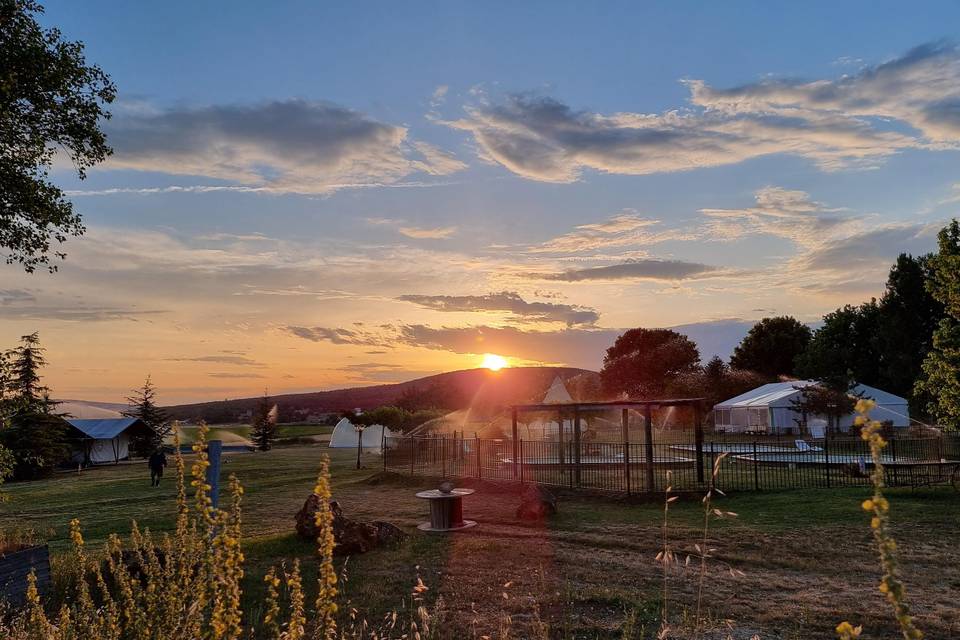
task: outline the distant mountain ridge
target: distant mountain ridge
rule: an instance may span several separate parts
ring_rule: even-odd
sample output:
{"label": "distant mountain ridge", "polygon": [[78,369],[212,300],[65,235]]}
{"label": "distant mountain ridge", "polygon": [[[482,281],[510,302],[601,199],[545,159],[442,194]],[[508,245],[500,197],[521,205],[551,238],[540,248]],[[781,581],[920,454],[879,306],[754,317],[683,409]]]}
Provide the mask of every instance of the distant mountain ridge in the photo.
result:
{"label": "distant mountain ridge", "polygon": [[[566,382],[575,379],[589,380],[598,378],[597,372],[571,367],[511,367],[497,371],[474,369],[443,373],[398,383],[343,389],[271,396],[272,401],[277,403],[282,416],[298,415],[302,418],[307,416],[356,409],[367,410],[381,406],[395,404],[406,394],[440,388],[451,402],[444,408],[461,409],[470,406],[492,407],[540,400],[552,381],[558,376]],[[236,399],[179,405],[164,407],[177,420],[204,420],[211,423],[232,422],[255,407],[260,397]]]}

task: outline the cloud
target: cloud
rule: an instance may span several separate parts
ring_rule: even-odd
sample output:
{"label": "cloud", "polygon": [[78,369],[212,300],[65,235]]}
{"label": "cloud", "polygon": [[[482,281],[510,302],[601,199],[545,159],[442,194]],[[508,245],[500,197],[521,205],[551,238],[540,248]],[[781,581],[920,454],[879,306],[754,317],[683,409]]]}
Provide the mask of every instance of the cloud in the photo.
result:
{"label": "cloud", "polygon": [[29,302],[35,302],[36,300],[35,296],[28,291],[19,289],[8,289],[6,290],[0,290],[0,305],[8,305],[12,303]]}
{"label": "cloud", "polygon": [[459,227],[455,226],[430,228],[424,228],[405,226],[398,229],[399,233],[405,236],[416,239],[447,239],[456,233]]}
{"label": "cloud", "polygon": [[810,272],[830,271],[847,276],[851,274],[887,273],[893,261],[899,253],[924,254],[936,249],[936,239],[940,224],[896,224],[886,225],[827,242],[798,258],[798,267]]}
{"label": "cloud", "polygon": [[216,178],[275,192],[327,193],[341,188],[395,183],[416,171],[441,176],[462,169],[466,165],[429,144],[409,140],[407,128],[377,121],[359,112],[329,103],[288,100],[252,105],[216,105],[204,107],[121,112],[107,124],[107,132],[115,153],[105,166],[117,168]]}
{"label": "cloud", "polygon": [[672,240],[688,240],[694,237],[688,232],[672,229],[658,229],[663,225],[659,220],[642,216],[632,209],[628,209],[601,222],[579,225],[570,232],[528,249],[528,253],[578,253],[634,245],[650,245]]}
{"label": "cloud", "polygon": [[401,295],[398,300],[413,303],[425,308],[445,312],[485,312],[506,311],[525,322],[557,322],[571,326],[595,324],[599,319],[599,314],[596,310],[574,305],[540,302],[528,302],[515,292],[504,292],[479,295],[448,296],[444,295]]}
{"label": "cloud", "polygon": [[680,171],[739,163],[745,160],[780,153],[808,158],[825,170],[873,166],[905,148],[956,149],[960,146],[960,55],[954,45],[934,44],[916,48],[902,57],[837,79],[812,81],[770,80],[731,89],[714,89],[701,80],[687,80],[692,107],[656,114],[623,112],[606,114],[574,109],[554,98],[513,93],[496,103],[485,100],[466,107],[466,117],[445,124],[472,134],[482,157],[524,177],[547,182],[573,182],[586,170],[633,175]]}
{"label": "cloud", "polygon": [[567,282],[603,280],[655,280],[676,281],[716,274],[718,268],[703,264],[673,260],[642,259],[621,264],[573,270],[556,273],[531,274],[527,277],[538,279]]}
{"label": "cloud", "polygon": [[235,372],[237,373],[227,372],[216,372],[207,374],[210,377],[225,379],[261,379],[267,377],[257,373]]}
{"label": "cloud", "polygon": [[360,345],[384,347],[391,346],[388,341],[379,334],[372,331],[357,329],[295,326],[286,326],[286,331],[298,337],[314,342],[326,341],[338,345]]}
{"label": "cloud", "polygon": [[841,209],[831,209],[820,203],[813,201],[806,192],[775,187],[767,187],[755,192],[756,207],[741,209],[703,209],[699,212],[708,218],[706,238],[720,240],[738,240],[750,235],[765,234],[787,238],[801,246],[810,247],[818,244],[831,235],[851,228],[859,222],[857,218],[841,214]]}
{"label": "cloud", "polygon": [[209,356],[185,357],[166,358],[167,361],[180,362],[194,362],[211,363],[228,364],[240,366],[261,367],[266,366],[262,363],[247,357],[232,355],[211,355]]}
{"label": "cloud", "polygon": [[48,320],[74,322],[101,322],[121,320],[134,321],[159,315],[168,312],[160,310],[142,310],[105,307],[50,305],[25,305],[11,304],[33,299],[25,299],[9,300],[0,298],[0,319],[15,319]]}

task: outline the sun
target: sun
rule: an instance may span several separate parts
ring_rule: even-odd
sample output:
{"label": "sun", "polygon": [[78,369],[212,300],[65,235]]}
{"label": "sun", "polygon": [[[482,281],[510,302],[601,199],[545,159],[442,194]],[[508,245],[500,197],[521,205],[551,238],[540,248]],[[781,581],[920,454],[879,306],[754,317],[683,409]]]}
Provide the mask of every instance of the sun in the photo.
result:
{"label": "sun", "polygon": [[503,368],[509,366],[507,359],[499,355],[487,353],[488,354],[484,354],[481,366],[493,371],[498,371]]}

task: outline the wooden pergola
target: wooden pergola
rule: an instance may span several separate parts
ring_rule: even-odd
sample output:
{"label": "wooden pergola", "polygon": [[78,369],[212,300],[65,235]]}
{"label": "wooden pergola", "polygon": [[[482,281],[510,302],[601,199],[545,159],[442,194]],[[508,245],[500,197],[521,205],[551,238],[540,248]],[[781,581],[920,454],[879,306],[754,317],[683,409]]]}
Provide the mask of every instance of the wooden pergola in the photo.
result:
{"label": "wooden pergola", "polygon": [[[580,483],[581,427],[581,417],[584,412],[621,410],[621,432],[624,449],[623,466],[628,488],[630,480],[629,410],[643,411],[645,443],[644,451],[647,487],[654,487],[654,448],[652,426],[652,408],[669,407],[691,407],[694,415],[697,481],[704,482],[703,445],[704,441],[702,424],[703,406],[704,398],[675,398],[670,399],[632,400],[520,404],[511,406],[513,450],[513,460],[519,460],[520,456],[518,429],[518,417],[520,413],[535,412],[556,412],[560,426],[560,444],[562,457],[564,418],[572,414],[573,422],[573,464],[577,487]],[[518,464],[513,467],[514,480],[518,472]]]}

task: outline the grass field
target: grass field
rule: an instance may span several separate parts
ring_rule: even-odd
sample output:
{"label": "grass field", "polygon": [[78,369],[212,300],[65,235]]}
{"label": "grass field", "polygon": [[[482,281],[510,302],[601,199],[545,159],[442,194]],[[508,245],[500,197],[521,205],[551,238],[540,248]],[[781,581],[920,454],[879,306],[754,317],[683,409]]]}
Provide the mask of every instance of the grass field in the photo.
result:
{"label": "grass field", "polygon": [[[632,504],[583,496],[561,498],[560,514],[546,526],[522,523],[514,519],[517,495],[485,486],[465,501],[466,515],[481,522],[475,529],[449,537],[419,534],[414,526],[426,518],[426,505],[413,496],[430,482],[377,475],[379,458],[364,458],[369,468],[357,471],[352,451],[333,452],[333,491],[349,517],[391,520],[412,534],[399,550],[379,550],[349,559],[343,597],[372,620],[406,601],[419,569],[433,601],[442,596],[449,623],[465,638],[496,631],[501,614],[511,614],[516,630],[543,619],[557,638],[618,638],[626,615],[635,615],[649,637],[654,633],[663,586],[660,567],[654,559],[661,545],[662,508],[658,503]],[[715,627],[730,619],[732,638],[829,638],[840,619],[863,624],[870,638],[894,637],[891,615],[876,589],[879,576],[866,517],[859,506],[866,489],[842,489],[734,495],[724,500],[722,508],[739,513],[739,518],[711,523],[710,546],[717,549],[708,569],[704,601]],[[9,487],[10,501],[0,506],[0,528],[20,527],[53,528],[50,544],[56,554],[67,548],[67,521],[80,517],[88,543],[95,548],[112,532],[127,533],[131,518],[154,531],[169,529],[174,509],[174,480],[168,476],[160,489],[151,489],[144,464],[97,469]],[[294,515],[312,488],[322,454],[332,451],[323,446],[297,446],[224,457],[224,473],[236,473],[245,487],[244,512],[247,612],[257,614],[263,572],[280,560],[303,557],[308,578],[313,576],[312,547],[293,535]],[[910,601],[928,638],[960,638],[960,610],[956,603],[960,585],[960,498],[949,488],[918,491],[891,491],[892,509]],[[690,553],[701,535],[702,513],[699,500],[687,498],[671,505],[669,535],[673,548]],[[697,570],[692,568],[674,570],[667,580],[669,606],[677,617],[690,616],[696,600]],[[733,577],[730,567],[747,575]]]}

